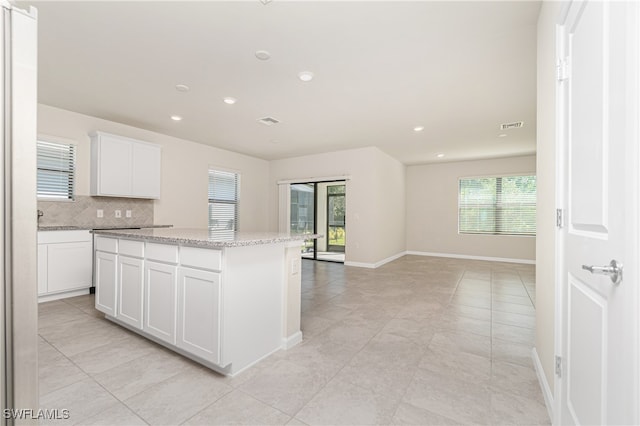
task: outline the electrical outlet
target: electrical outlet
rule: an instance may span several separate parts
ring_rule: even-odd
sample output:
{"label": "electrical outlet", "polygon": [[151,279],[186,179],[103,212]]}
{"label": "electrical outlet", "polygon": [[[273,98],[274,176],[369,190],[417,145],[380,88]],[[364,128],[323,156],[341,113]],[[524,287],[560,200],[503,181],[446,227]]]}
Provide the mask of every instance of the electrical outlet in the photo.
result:
{"label": "electrical outlet", "polygon": [[104,216],[104,211],[101,209],[97,209],[97,217],[99,218],[103,218]]}
{"label": "electrical outlet", "polygon": [[125,214],[126,218],[131,218],[132,216],[132,211],[130,210],[126,210]]}
{"label": "electrical outlet", "polygon": [[120,218],[122,217],[122,213],[121,210],[115,210],[115,216],[116,218]]}
{"label": "electrical outlet", "polygon": [[292,275],[296,275],[299,273],[301,265],[300,263],[300,259],[292,259],[291,264],[291,273]]}

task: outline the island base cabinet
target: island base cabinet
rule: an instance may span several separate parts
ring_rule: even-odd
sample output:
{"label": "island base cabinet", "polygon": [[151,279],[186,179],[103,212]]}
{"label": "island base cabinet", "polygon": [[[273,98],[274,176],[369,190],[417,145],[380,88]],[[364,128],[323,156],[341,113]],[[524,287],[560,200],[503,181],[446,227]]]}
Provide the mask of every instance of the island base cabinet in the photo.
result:
{"label": "island base cabinet", "polygon": [[118,302],[118,306],[116,318],[136,328],[142,329],[143,295],[143,285],[144,279],[143,260],[126,256],[118,256],[118,290],[117,294]]}
{"label": "island base cabinet", "polygon": [[220,319],[221,281],[219,273],[205,271],[188,268],[178,268],[178,293],[177,346],[182,349],[214,364],[220,364]]}
{"label": "island base cabinet", "polygon": [[116,299],[117,277],[117,255],[110,253],[96,251],[95,260],[95,286],[96,290],[95,299],[95,305],[96,309],[110,316],[115,316],[116,312]]}
{"label": "island base cabinet", "polygon": [[151,261],[145,261],[144,273],[145,279],[145,315],[143,327],[144,331],[164,341],[174,345],[176,344],[176,304],[177,270],[176,266],[159,263]]}

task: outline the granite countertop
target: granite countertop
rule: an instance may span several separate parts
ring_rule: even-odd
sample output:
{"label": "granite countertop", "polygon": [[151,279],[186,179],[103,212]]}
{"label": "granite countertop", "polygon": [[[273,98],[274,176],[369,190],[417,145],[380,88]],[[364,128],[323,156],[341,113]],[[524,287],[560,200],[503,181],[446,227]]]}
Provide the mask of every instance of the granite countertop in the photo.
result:
{"label": "granite countertop", "polygon": [[124,230],[93,230],[94,234],[106,236],[176,245],[209,248],[235,247],[297,241],[302,241],[308,239],[321,238],[320,234],[291,234],[272,232],[237,232],[232,235],[217,235],[212,231],[205,229],[165,228],[156,228],[154,229]]}
{"label": "granite countertop", "polygon": [[158,225],[132,224],[130,225],[46,225],[38,226],[38,231],[50,231],[73,230],[87,230],[110,229],[126,229],[149,228],[169,228],[174,225]]}

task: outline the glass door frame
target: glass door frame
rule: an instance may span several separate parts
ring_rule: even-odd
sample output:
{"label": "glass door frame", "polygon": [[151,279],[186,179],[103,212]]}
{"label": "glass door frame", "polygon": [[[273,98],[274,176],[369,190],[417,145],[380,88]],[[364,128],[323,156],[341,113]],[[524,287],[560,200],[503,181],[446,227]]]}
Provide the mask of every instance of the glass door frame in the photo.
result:
{"label": "glass door frame", "polygon": [[[346,189],[347,179],[330,179],[332,180],[310,181],[303,181],[292,183],[291,182],[289,190],[290,194],[294,185],[310,185],[313,189],[313,233],[317,235],[318,231],[318,184],[327,184],[337,182],[343,183],[345,187],[345,192],[342,194],[335,194],[346,198]],[[340,263],[344,263],[344,261],[318,258],[318,240],[313,238],[313,252],[312,256],[302,256],[303,259],[307,259],[317,261]],[[327,226],[325,227],[326,233],[325,237],[327,240],[327,248],[329,247],[328,242],[329,237],[328,228],[328,217],[326,221]],[[289,213],[289,223],[291,223],[291,213]],[[327,194],[327,210],[328,208],[328,198],[329,194]],[[346,212],[345,214],[345,229],[346,227]],[[291,206],[291,201],[289,198],[289,203]]]}

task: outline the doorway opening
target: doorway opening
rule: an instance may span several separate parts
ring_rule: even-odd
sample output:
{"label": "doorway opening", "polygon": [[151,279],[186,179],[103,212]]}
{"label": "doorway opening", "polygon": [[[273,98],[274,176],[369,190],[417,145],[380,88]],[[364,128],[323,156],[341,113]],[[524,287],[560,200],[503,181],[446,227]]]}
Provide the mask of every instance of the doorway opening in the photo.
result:
{"label": "doorway opening", "polygon": [[302,250],[302,258],[345,263],[346,227],[345,215],[346,211],[346,181],[329,181],[327,182],[320,182],[298,183],[290,185],[290,233],[312,233],[321,234],[323,238],[305,240]]}

